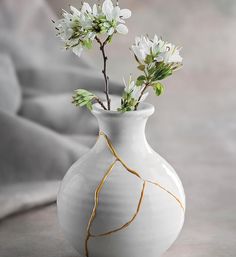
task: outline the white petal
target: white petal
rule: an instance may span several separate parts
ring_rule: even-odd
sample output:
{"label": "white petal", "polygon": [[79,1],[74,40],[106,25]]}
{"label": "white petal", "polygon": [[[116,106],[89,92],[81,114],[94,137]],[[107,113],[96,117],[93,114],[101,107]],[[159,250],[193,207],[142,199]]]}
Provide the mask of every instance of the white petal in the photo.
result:
{"label": "white petal", "polygon": [[141,93],[140,90],[140,88],[136,86],[132,88],[132,97],[137,100],[139,97]]}
{"label": "white petal", "polygon": [[139,60],[142,61],[146,58],[146,55],[142,52],[144,51],[140,51],[142,50],[137,46],[132,46],[132,50]]}
{"label": "white petal", "polygon": [[119,18],[120,14],[120,8],[121,7],[117,6],[112,10],[112,16],[113,20],[117,20]]}
{"label": "white petal", "polygon": [[157,44],[159,41],[158,37],[159,36],[155,35],[153,41],[153,42]]}
{"label": "white petal", "polygon": [[108,21],[112,21],[113,19],[113,17],[112,10],[107,11],[109,10],[107,10],[106,14],[106,18]]}
{"label": "white petal", "polygon": [[107,33],[108,35],[112,35],[114,32],[115,31],[113,27],[111,27],[108,31]]}
{"label": "white petal", "polygon": [[73,6],[70,6],[70,8],[73,14],[76,15],[80,16],[81,12]]}
{"label": "white petal", "polygon": [[109,12],[110,13],[113,9],[113,4],[111,0],[105,0],[102,6],[102,11],[105,15]]}
{"label": "white petal", "polygon": [[117,22],[124,24],[125,24],[125,21],[123,20],[119,17],[117,18]]}
{"label": "white petal", "polygon": [[65,17],[66,22],[67,22],[71,21],[69,20],[72,19],[73,16],[69,13],[65,12],[63,14],[64,19]]}
{"label": "white petal", "polygon": [[130,89],[134,89],[136,86],[134,81],[131,81],[130,84]]}
{"label": "white petal", "polygon": [[138,45],[140,43],[141,39],[141,38],[136,36],[135,39],[135,44]]}
{"label": "white petal", "polygon": [[85,38],[89,39],[94,40],[94,39],[96,35],[96,33],[94,32],[89,32]]}
{"label": "white petal", "polygon": [[177,54],[170,56],[170,57],[168,61],[168,63],[174,62],[175,63],[181,63],[183,59],[179,54]]}
{"label": "white petal", "polygon": [[73,47],[72,52],[73,50],[73,53],[77,55],[79,57],[80,57],[83,50],[83,47],[80,45],[76,45],[78,46]]}
{"label": "white petal", "polygon": [[95,3],[93,6],[93,15],[96,16],[97,16],[98,12],[97,9],[97,5]]}
{"label": "white petal", "polygon": [[92,12],[92,10],[89,4],[85,2],[84,2],[82,6],[81,11],[83,13],[87,12],[90,13]]}
{"label": "white petal", "polygon": [[123,24],[119,24],[116,28],[117,32],[121,34],[127,34],[128,32],[128,28]]}
{"label": "white petal", "polygon": [[130,10],[128,9],[123,9],[120,11],[120,15],[123,19],[127,19],[130,18],[132,14]]}
{"label": "white petal", "polygon": [[155,59],[156,62],[161,62],[165,59],[161,56],[157,56]]}
{"label": "white petal", "polygon": [[124,76],[123,78],[123,82],[125,86],[126,89],[127,87],[127,86]]}

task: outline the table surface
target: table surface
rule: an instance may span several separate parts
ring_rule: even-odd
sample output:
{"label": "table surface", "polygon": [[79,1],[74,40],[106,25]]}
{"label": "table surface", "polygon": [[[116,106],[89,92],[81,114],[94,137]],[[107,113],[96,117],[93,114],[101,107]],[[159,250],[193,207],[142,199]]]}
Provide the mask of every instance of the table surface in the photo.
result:
{"label": "table surface", "polygon": [[[70,246],[64,238],[59,228],[56,215],[56,206],[52,205],[23,214],[16,215],[6,220],[0,224],[0,257],[78,257],[78,255],[74,249]],[[183,230],[179,238],[163,257],[224,257],[235,257],[236,250],[235,229],[235,225],[232,229],[232,220],[236,218],[228,216],[222,225],[222,213],[215,214],[214,211],[212,216],[204,215],[204,212],[200,212],[192,218],[188,217]]]}
{"label": "table surface", "polygon": [[[142,1],[130,0],[126,2],[129,8],[136,10],[136,14],[130,23],[131,36],[145,32],[153,32],[157,31],[184,45],[185,61],[185,68],[173,78],[168,80],[165,95],[157,99],[151,94],[150,101],[156,105],[156,114],[150,118],[147,128],[148,138],[154,148],[175,167],[183,183],[187,199],[186,221],[180,237],[163,257],[236,257],[236,176],[235,172],[236,162],[236,127],[235,117],[236,103],[235,70],[236,65],[235,50],[236,40],[235,27],[236,1],[197,1],[193,0],[185,1],[178,0],[174,1]],[[73,257],[78,255],[64,239],[59,229],[56,216],[56,209],[54,205],[9,218],[0,223],[0,257]],[[120,71],[132,71],[133,63],[123,61],[128,53],[118,47],[126,48],[130,37],[122,37],[113,43],[116,50],[110,52],[112,59],[117,61],[111,64],[111,73],[117,74],[115,69],[120,66]]]}

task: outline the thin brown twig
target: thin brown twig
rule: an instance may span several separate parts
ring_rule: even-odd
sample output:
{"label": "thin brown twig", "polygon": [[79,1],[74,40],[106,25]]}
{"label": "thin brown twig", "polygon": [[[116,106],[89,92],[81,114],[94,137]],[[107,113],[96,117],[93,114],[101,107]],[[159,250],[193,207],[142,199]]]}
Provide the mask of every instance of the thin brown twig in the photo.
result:
{"label": "thin brown twig", "polygon": [[107,109],[110,110],[110,106],[111,100],[109,96],[109,77],[107,75],[107,61],[108,59],[105,52],[105,47],[109,40],[110,40],[110,36],[109,35],[103,43],[97,36],[95,38],[97,42],[98,42],[100,46],[100,50],[102,51],[103,61],[103,68],[102,72],[104,76],[105,82],[105,90],[104,92],[106,96],[107,104]]}
{"label": "thin brown twig", "polygon": [[150,85],[149,83],[145,83],[145,85],[142,91],[141,92],[141,93],[138,99],[138,103],[135,105],[135,109],[136,111],[139,104],[142,97],[146,90]]}
{"label": "thin brown twig", "polygon": [[97,97],[96,96],[95,101],[97,101],[99,103],[104,110],[108,110],[107,109],[101,100]]}

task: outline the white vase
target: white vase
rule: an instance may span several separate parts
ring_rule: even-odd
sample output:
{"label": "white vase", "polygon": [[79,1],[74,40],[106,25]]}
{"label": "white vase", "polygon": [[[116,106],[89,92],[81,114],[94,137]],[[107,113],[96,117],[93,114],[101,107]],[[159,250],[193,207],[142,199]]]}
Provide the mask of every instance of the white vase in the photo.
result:
{"label": "white vase", "polygon": [[146,140],[145,133],[145,127],[148,117],[154,113],[154,106],[142,102],[138,111],[132,112],[120,113],[113,111],[108,112],[95,105],[92,111],[99,123],[100,135],[94,147],[71,167],[62,182],[58,195],[58,216],[61,227],[67,239],[77,250],[82,257],[158,257],[168,249],[177,237],[183,225],[185,208],[185,196],[181,182],[173,168],[159,155],[152,149]]}

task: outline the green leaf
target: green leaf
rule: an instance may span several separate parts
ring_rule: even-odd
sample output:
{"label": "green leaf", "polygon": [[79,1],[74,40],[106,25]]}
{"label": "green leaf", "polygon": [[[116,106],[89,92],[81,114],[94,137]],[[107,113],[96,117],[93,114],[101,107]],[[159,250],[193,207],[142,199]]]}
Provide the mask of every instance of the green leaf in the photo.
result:
{"label": "green leaf", "polygon": [[148,69],[148,75],[151,77],[157,70],[156,66],[154,66]]}
{"label": "green leaf", "polygon": [[167,77],[172,75],[172,70],[167,70],[169,71],[165,71],[159,76],[159,80],[162,80],[166,78]]}
{"label": "green leaf", "polygon": [[143,85],[144,83],[145,82],[141,80],[137,80],[136,82],[136,86],[139,87]]}
{"label": "green leaf", "polygon": [[151,77],[153,77],[153,81],[157,81],[162,80],[171,75],[172,75],[173,71],[174,71],[176,66],[175,66],[172,64],[166,64],[163,62],[161,62],[156,64],[156,70],[153,76]]}
{"label": "green leaf", "polygon": [[83,42],[83,44],[87,49],[91,49],[92,47],[92,41],[91,40],[87,40]]}
{"label": "green leaf", "polygon": [[142,64],[137,67],[137,68],[142,71],[146,70],[145,69],[145,65]]}
{"label": "green leaf", "polygon": [[138,77],[137,80],[138,81],[145,81],[146,79],[147,78],[143,75],[142,75]]}
{"label": "green leaf", "polygon": [[155,83],[152,85],[152,86],[154,90],[156,95],[159,96],[164,92],[164,88],[163,84],[162,84],[159,82]]}
{"label": "green leaf", "polygon": [[75,105],[75,106],[79,106],[81,107],[85,106],[90,110],[92,110],[92,106],[93,102],[96,97],[94,94],[84,89],[77,89],[76,91],[75,89],[75,93],[72,97],[73,99],[72,103],[76,104]]}
{"label": "green leaf", "polygon": [[82,107],[88,104],[89,102],[88,101],[84,101],[78,105],[80,105],[80,107]]}
{"label": "green leaf", "polygon": [[138,77],[136,82],[136,86],[138,86],[138,87],[143,85],[145,80],[146,80],[146,77],[143,75],[142,75]]}
{"label": "green leaf", "polygon": [[135,59],[141,66],[141,63],[136,55],[134,54]]}
{"label": "green leaf", "polygon": [[146,64],[149,64],[153,62],[153,57],[151,55],[147,55],[145,61]]}
{"label": "green leaf", "polygon": [[110,36],[108,40],[108,43],[112,43],[112,36]]}
{"label": "green leaf", "polygon": [[86,106],[91,112],[92,108],[92,102],[88,102],[86,105]]}
{"label": "green leaf", "polygon": [[128,111],[132,111],[134,110],[137,103],[137,100],[133,98],[132,93],[133,92],[128,92],[124,91],[122,96],[121,103],[121,107],[120,107],[117,109],[118,111],[123,113]]}

